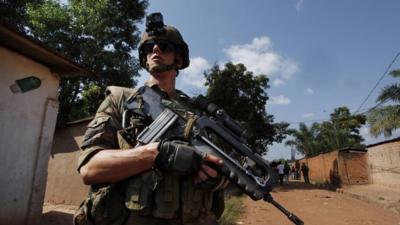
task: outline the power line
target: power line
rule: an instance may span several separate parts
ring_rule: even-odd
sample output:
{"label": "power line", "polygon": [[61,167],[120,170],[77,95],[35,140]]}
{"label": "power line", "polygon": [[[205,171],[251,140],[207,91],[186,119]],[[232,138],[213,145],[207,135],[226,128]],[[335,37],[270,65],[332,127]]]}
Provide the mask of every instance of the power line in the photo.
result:
{"label": "power line", "polygon": [[363,111],[358,114],[367,114],[372,111],[379,107],[387,102],[388,102],[388,100],[384,100],[386,101],[379,102],[374,106],[369,108],[365,108],[361,109],[363,110],[359,109],[360,112],[360,110]]}
{"label": "power line", "polygon": [[[287,122],[290,124],[296,124],[305,123],[318,122],[322,122],[329,121],[332,119],[330,118],[322,118],[324,119],[320,118],[322,119],[307,120],[301,121]],[[370,112],[372,110],[378,107],[384,103],[384,102],[380,103],[379,103],[371,107],[359,109],[360,110],[362,110],[363,111],[357,114],[366,114]]]}
{"label": "power line", "polygon": [[392,61],[388,66],[386,70],[381,76],[380,78],[375,85],[368,94],[367,96],[355,112],[356,113],[358,112],[368,99],[379,84],[387,74],[390,69],[400,55],[400,50],[396,55]]}
{"label": "power line", "polygon": [[[362,107],[368,99],[379,84],[387,74],[392,66],[400,55],[400,50],[395,56],[392,61],[388,66],[385,71],[381,76],[377,82],[357,109],[354,113],[355,114],[357,114],[362,108]],[[290,124],[309,123],[314,122],[330,121],[330,118],[326,118],[322,119],[309,120],[293,122],[287,122]],[[380,102],[375,105],[375,106],[363,109],[363,112],[362,112],[358,114],[366,114],[372,110],[380,106],[386,102]]]}

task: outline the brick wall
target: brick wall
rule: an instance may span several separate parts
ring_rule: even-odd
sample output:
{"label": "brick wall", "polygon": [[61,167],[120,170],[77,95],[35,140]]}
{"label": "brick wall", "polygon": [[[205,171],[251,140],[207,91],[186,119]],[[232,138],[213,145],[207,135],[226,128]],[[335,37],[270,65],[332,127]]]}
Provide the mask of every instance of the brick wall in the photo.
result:
{"label": "brick wall", "polygon": [[328,183],[337,185],[342,184],[364,184],[369,183],[367,156],[367,152],[337,151],[333,151],[328,153],[322,154],[311,158],[305,159],[300,160],[300,164],[304,162],[308,165],[309,169],[309,176],[310,180],[315,182],[322,183]]}
{"label": "brick wall", "polygon": [[368,158],[368,154],[365,152],[359,152],[355,151],[355,152],[350,151],[348,152],[344,151],[339,153],[338,167],[339,169],[339,178],[342,184],[352,185],[355,184],[369,184]]}
{"label": "brick wall", "polygon": [[400,188],[400,140],[393,140],[395,141],[387,142],[371,146],[368,146],[368,157],[370,172],[370,178],[372,183],[395,188]]}
{"label": "brick wall", "polygon": [[309,177],[311,181],[322,183],[330,183],[330,176],[334,162],[337,158],[338,152],[334,151],[329,153],[319,155],[314,157],[302,160],[301,163],[304,162],[308,164],[309,170]]}

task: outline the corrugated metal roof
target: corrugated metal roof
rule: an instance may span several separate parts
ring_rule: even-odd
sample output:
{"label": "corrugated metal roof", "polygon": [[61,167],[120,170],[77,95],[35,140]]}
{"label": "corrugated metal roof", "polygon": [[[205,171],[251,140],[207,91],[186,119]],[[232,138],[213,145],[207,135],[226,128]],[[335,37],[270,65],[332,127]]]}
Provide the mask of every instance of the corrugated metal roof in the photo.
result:
{"label": "corrugated metal roof", "polygon": [[64,56],[49,49],[38,41],[33,39],[10,28],[3,24],[0,24],[0,45],[17,52],[36,61],[49,67],[53,72],[57,73],[60,77],[83,76],[96,76],[96,74],[83,66],[76,63]]}

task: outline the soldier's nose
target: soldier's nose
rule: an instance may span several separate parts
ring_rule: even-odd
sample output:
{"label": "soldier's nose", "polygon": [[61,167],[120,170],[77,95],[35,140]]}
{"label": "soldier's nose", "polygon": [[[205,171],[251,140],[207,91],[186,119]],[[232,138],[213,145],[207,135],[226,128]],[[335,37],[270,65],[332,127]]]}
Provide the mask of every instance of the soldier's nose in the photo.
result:
{"label": "soldier's nose", "polygon": [[156,43],[153,47],[153,52],[156,53],[161,53],[162,51],[159,45],[157,44]]}

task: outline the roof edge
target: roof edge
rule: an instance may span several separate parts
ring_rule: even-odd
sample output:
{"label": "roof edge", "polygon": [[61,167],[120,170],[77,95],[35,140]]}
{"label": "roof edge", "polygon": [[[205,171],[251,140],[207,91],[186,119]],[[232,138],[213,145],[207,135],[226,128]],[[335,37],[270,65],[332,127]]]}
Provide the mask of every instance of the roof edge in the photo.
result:
{"label": "roof edge", "polygon": [[400,141],[400,136],[392,139],[391,139],[379,142],[365,146],[368,148],[384,144],[393,142]]}
{"label": "roof edge", "polygon": [[36,61],[49,67],[53,72],[57,73],[60,77],[83,76],[89,76],[98,77],[98,75],[93,71],[78,63],[72,61],[72,60],[65,56],[52,50],[39,41],[16,30],[9,26],[3,22],[0,22],[0,44],[7,48],[17,52]]}

